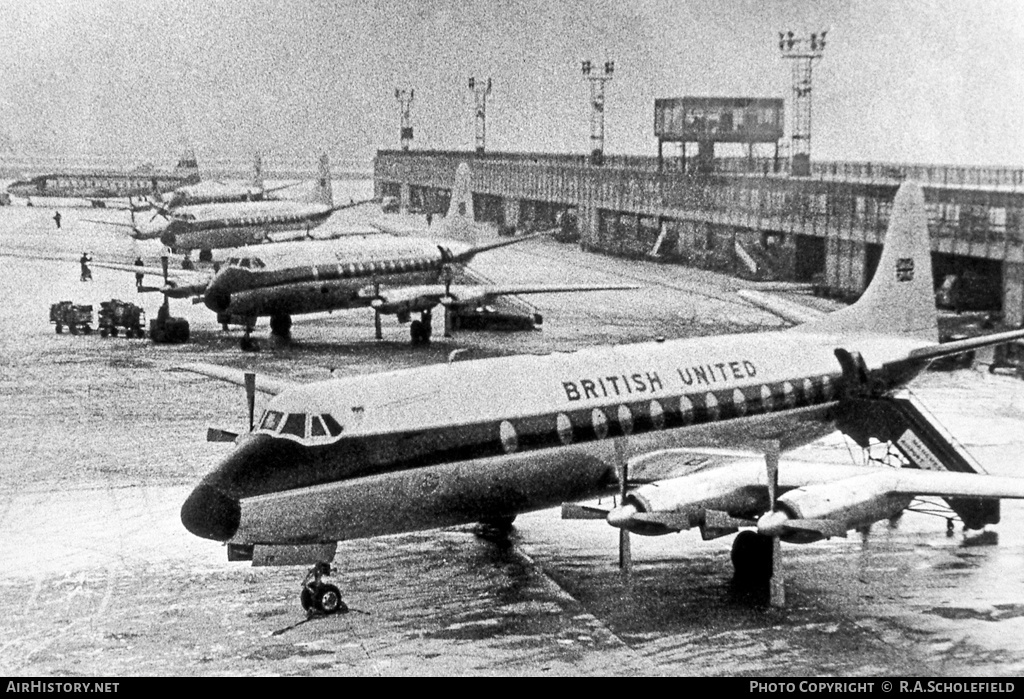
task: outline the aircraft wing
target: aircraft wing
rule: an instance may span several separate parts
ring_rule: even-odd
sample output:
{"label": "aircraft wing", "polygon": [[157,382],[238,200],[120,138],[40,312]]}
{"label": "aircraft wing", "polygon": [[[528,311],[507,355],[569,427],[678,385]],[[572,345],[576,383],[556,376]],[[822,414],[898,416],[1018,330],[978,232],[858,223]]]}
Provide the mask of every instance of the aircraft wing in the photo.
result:
{"label": "aircraft wing", "polygon": [[400,287],[382,292],[370,305],[382,313],[393,314],[403,312],[414,312],[427,310],[439,305],[454,308],[473,308],[487,304],[500,296],[616,290],[634,290],[641,287],[634,285],[608,284],[610,285],[451,285],[447,288],[439,285]]}
{"label": "aircraft wing", "polygon": [[[190,363],[173,367],[172,371],[189,372],[194,373],[245,387],[245,371],[224,366],[206,363]],[[255,374],[255,390],[261,392],[274,395],[299,385],[299,383],[262,374]]]}
{"label": "aircraft wing", "polygon": [[828,314],[801,304],[789,301],[777,296],[772,296],[759,291],[743,289],[736,292],[744,300],[753,305],[794,324],[800,324],[816,320]]}
{"label": "aircraft wing", "polygon": [[[763,458],[743,458],[744,452],[707,452],[702,456],[699,450],[678,449],[656,452],[629,460],[628,485],[640,485],[631,490],[623,507],[603,511],[610,524],[643,535],[659,535],[700,526],[706,539],[728,534],[742,527],[758,527],[761,533],[773,535],[813,532],[817,537],[844,536],[848,530],[899,514],[915,497],[936,496],[947,498],[1024,498],[1024,478],[1003,477],[972,473],[895,468],[819,464],[790,460],[778,464],[778,498],[773,512],[768,493],[768,471]],[[598,518],[602,513],[596,507],[563,506],[563,518]],[[646,481],[647,476],[676,473],[662,480]]]}
{"label": "aircraft wing", "polygon": [[[168,272],[166,282],[158,287],[144,287],[143,291],[160,291],[172,298],[185,298],[202,295],[208,286],[212,274],[207,271],[174,270]],[[121,272],[135,274],[141,273],[151,277],[155,276],[164,281],[164,270],[160,267],[147,266],[99,261],[94,260],[89,263],[90,267],[115,270]]]}

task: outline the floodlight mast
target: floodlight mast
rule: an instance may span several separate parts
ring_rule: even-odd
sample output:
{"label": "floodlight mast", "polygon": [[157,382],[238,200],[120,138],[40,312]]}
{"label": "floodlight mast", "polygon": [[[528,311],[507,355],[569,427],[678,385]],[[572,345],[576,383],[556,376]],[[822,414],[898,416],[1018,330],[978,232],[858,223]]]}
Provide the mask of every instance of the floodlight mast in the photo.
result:
{"label": "floodlight mast", "polygon": [[401,113],[400,134],[401,149],[404,151],[410,150],[411,145],[413,138],[413,129],[411,123],[411,107],[414,97],[414,89],[405,90],[396,88],[395,95],[400,104]]}
{"label": "floodlight mast", "polygon": [[806,38],[797,38],[792,31],[779,32],[779,48],[783,58],[792,60],[793,110],[791,137],[791,174],[797,176],[810,176],[812,67],[815,60],[821,59],[826,43],[827,30],[811,34]]}
{"label": "floodlight mast", "polygon": [[605,97],[605,83],[611,80],[614,72],[614,61],[605,61],[603,74],[597,71],[591,61],[585,59],[582,63],[582,73],[584,77],[590,84],[590,93],[591,112],[590,117],[591,133],[590,137],[591,145],[591,164],[600,166],[603,162],[604,144],[604,119]]}
{"label": "floodlight mast", "polygon": [[487,96],[491,93],[492,87],[492,82],[489,77],[486,82],[470,77],[468,82],[470,90],[474,92],[475,102],[475,146],[477,154],[484,154],[486,145],[486,108]]}

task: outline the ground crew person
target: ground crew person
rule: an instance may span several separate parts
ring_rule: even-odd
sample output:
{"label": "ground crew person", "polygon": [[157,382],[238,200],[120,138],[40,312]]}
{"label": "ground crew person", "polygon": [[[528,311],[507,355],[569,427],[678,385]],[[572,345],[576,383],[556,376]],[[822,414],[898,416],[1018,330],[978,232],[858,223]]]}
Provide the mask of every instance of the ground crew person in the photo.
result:
{"label": "ground crew person", "polygon": [[91,271],[87,264],[92,260],[87,251],[83,253],[80,259],[81,271],[81,281],[91,281],[92,279]]}
{"label": "ground crew person", "polygon": [[53,217],[57,229],[61,229],[61,214],[57,211],[56,211]]}
{"label": "ground crew person", "polygon": [[[135,274],[137,290],[142,288],[144,276],[143,272],[140,271]],[[136,262],[135,260],[134,265],[141,268],[145,265],[141,257],[137,257]]]}

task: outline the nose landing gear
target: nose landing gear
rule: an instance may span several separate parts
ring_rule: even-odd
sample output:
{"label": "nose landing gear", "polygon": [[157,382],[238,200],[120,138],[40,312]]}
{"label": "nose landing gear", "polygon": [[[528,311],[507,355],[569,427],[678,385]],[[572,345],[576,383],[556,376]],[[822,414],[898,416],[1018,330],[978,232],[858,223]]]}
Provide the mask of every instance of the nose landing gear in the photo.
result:
{"label": "nose landing gear", "polygon": [[329,615],[338,613],[343,614],[349,611],[347,604],[342,600],[339,588],[332,584],[323,582],[321,578],[332,573],[330,563],[320,562],[313,566],[307,574],[303,582],[300,597],[301,604],[309,616],[317,614]]}

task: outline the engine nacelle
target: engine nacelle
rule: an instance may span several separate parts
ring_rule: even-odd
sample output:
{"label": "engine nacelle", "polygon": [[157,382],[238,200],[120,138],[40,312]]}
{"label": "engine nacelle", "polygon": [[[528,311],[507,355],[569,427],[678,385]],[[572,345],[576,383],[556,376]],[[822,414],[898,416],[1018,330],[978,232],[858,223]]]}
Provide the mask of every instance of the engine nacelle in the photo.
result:
{"label": "engine nacelle", "polygon": [[[777,499],[776,510],[785,513],[792,520],[829,520],[848,530],[868,525],[897,515],[909,506],[913,496],[893,493],[896,475],[877,472],[830,483],[801,487],[788,492]],[[826,537],[817,530],[789,528],[781,536],[782,540],[792,543],[809,543]]]}

